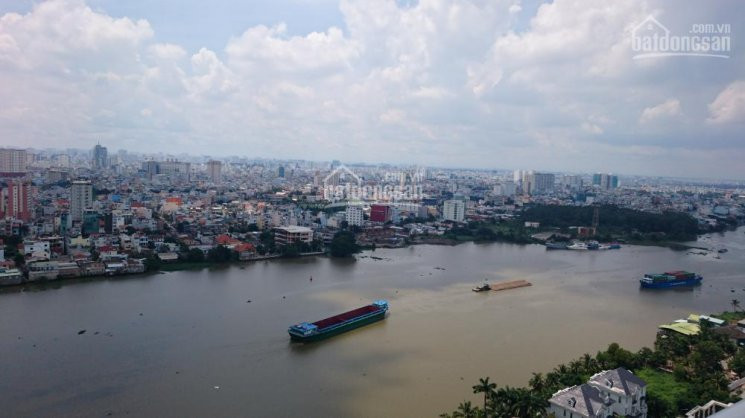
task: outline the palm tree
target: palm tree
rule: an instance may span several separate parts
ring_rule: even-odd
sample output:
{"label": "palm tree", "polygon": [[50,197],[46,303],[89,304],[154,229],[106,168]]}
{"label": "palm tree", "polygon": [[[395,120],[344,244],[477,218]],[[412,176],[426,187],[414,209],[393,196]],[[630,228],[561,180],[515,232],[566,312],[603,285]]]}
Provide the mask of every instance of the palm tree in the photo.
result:
{"label": "palm tree", "polygon": [[734,298],[731,302],[733,309],[734,312],[737,312],[738,308],[739,308],[740,304],[739,300],[735,299]]}
{"label": "palm tree", "polygon": [[488,400],[495,391],[497,385],[494,383],[489,381],[489,377],[479,379],[479,384],[473,386],[473,393],[484,393],[484,415],[488,417],[488,413],[487,406]]}
{"label": "palm tree", "polygon": [[585,374],[593,374],[596,368],[596,364],[595,360],[589,353],[585,353],[581,358],[581,359]]}
{"label": "palm tree", "polygon": [[516,394],[517,398],[515,415],[521,417],[531,417],[542,416],[545,412],[546,407],[548,406],[546,401],[540,396],[524,388],[516,389]]}
{"label": "palm tree", "polygon": [[533,391],[537,392],[541,392],[545,389],[545,384],[543,376],[541,373],[533,373],[531,378],[529,381],[529,385]]}
{"label": "palm tree", "polygon": [[478,408],[473,408],[470,401],[466,401],[460,403],[457,410],[454,412],[453,417],[471,418],[475,418],[478,414]]}

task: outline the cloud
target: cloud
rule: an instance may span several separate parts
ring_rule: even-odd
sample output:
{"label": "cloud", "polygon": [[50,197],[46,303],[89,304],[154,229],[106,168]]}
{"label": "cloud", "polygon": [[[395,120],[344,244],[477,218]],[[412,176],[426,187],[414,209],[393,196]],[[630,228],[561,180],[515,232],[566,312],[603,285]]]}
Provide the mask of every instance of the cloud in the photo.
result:
{"label": "cloud", "polygon": [[708,104],[709,114],[708,122],[714,124],[741,123],[745,121],[745,81],[737,81],[728,85],[724,90],[719,93],[712,103]]}
{"label": "cloud", "polygon": [[681,109],[679,100],[671,98],[662,103],[652,107],[648,107],[643,110],[639,120],[640,123],[648,123],[654,120],[666,117],[671,117],[680,115]]}
{"label": "cloud", "polygon": [[[745,49],[733,42],[732,59],[714,62],[696,58],[632,60],[630,30],[652,12],[670,27],[683,27],[700,21],[723,22],[743,20],[745,7],[734,1],[720,8],[675,8],[656,0],[637,3],[557,0],[534,7],[514,0],[423,0],[405,3],[392,0],[340,0],[338,23],[300,34],[279,17],[238,30],[222,44],[190,50],[183,39],[172,36],[162,39],[159,28],[142,19],[115,17],[80,0],[50,0],[36,4],[27,14],[7,13],[0,17],[0,137],[7,145],[30,144],[40,147],[87,147],[96,142],[139,150],[363,161],[407,162],[440,165],[577,170],[579,161],[594,171],[648,170],[666,149],[683,160],[694,155],[743,155],[737,123],[744,119],[742,68],[745,63]],[[745,171],[743,166],[716,166],[711,170]],[[202,22],[183,21],[185,28]],[[686,118],[682,117],[681,102],[686,104]],[[673,117],[681,123],[661,123]]]}

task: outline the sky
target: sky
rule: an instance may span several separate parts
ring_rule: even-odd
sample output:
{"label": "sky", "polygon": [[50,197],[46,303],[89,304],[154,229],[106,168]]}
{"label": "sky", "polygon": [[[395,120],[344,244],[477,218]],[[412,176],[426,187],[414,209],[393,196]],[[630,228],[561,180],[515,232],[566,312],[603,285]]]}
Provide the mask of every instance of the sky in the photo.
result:
{"label": "sky", "polygon": [[[227,156],[489,168],[745,179],[745,45],[745,3],[737,1],[637,1],[557,0],[549,2],[510,0],[277,0],[273,1],[119,0],[0,0],[0,146],[47,148],[91,148],[96,142],[115,150]],[[727,58],[672,56],[636,59],[632,41],[636,29],[661,30],[647,25],[649,15],[677,36],[690,36],[705,24],[729,24],[731,43]]]}

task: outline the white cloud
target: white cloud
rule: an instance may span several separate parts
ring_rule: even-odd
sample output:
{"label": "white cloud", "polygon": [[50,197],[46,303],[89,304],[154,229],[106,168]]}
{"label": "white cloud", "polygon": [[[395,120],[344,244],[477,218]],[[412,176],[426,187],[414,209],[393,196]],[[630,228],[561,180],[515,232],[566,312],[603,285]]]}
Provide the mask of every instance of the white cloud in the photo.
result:
{"label": "white cloud", "polygon": [[660,118],[678,116],[681,112],[681,108],[679,100],[672,98],[655,106],[645,108],[642,112],[639,122],[644,124]]}
{"label": "white cloud", "polygon": [[[621,150],[676,149],[730,146],[738,132],[730,124],[744,119],[745,82],[738,80],[745,50],[738,50],[707,79],[699,77],[702,60],[631,60],[629,30],[653,11],[672,27],[696,23],[683,10],[652,0],[640,3],[557,0],[539,6],[537,12],[515,0],[422,0],[405,5],[393,0],[340,0],[340,23],[300,34],[278,20],[242,29],[222,44],[189,51],[177,38],[164,41],[147,21],[109,15],[78,0],[52,0],[39,3],[27,14],[8,13],[0,17],[0,135],[9,144],[29,143],[40,146],[87,146],[96,141],[152,151],[177,149],[197,153],[224,153],[301,158],[433,163],[501,167],[518,165],[539,169],[577,168],[576,161],[598,164],[631,157]],[[712,22],[738,15],[743,7],[714,9],[696,6],[694,11]],[[707,142],[696,141],[706,120],[717,127],[717,137]],[[650,124],[681,115],[681,102],[686,102],[688,124]],[[532,152],[545,144],[550,153]],[[644,169],[653,156],[645,153]]]}
{"label": "white cloud", "polygon": [[738,122],[745,122],[745,81],[737,81],[728,85],[724,90],[719,93],[713,102],[708,105],[709,113],[709,117],[707,121],[714,124],[722,124]]}

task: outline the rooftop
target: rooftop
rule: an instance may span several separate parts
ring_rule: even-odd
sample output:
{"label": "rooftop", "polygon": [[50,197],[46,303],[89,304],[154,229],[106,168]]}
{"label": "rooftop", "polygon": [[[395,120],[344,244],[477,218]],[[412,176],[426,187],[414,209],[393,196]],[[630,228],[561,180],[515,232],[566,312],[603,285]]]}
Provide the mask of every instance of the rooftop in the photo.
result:
{"label": "rooftop", "polygon": [[599,390],[588,384],[583,384],[561,390],[555,393],[549,401],[565,409],[576,412],[583,416],[594,417],[603,407],[604,403]]}
{"label": "rooftop", "polygon": [[283,227],[278,227],[274,229],[280,229],[289,233],[308,233],[312,232],[312,229],[307,227],[299,226],[281,226]]}
{"label": "rooftop", "polygon": [[646,382],[625,368],[619,367],[620,368],[600,372],[594,375],[590,378],[589,383],[596,385],[613,392],[623,393],[624,395],[629,396],[639,392],[639,391],[646,386]]}

